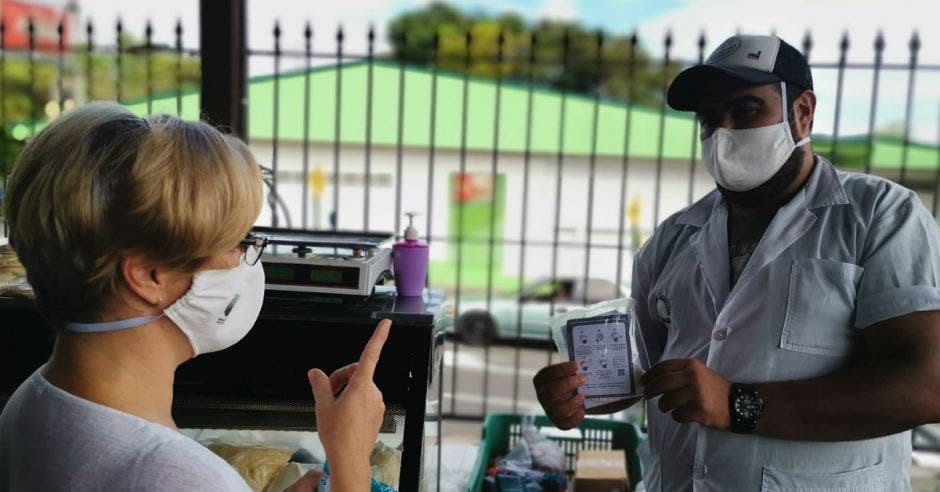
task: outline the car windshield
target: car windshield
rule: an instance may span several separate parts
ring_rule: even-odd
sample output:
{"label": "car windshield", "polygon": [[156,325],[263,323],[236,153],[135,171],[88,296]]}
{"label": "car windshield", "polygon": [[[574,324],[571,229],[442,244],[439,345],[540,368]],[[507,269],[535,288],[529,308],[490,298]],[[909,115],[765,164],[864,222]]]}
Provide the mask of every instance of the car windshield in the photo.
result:
{"label": "car windshield", "polygon": [[615,283],[604,279],[589,279],[587,283],[585,292],[586,296],[586,300],[588,304],[592,304],[603,301],[621,297],[621,291]]}
{"label": "car windshield", "polygon": [[570,301],[572,297],[573,286],[573,282],[566,280],[559,280],[555,281],[548,280],[535,283],[523,289],[520,297],[522,301],[533,301],[546,302],[553,301],[557,302],[564,301]]}

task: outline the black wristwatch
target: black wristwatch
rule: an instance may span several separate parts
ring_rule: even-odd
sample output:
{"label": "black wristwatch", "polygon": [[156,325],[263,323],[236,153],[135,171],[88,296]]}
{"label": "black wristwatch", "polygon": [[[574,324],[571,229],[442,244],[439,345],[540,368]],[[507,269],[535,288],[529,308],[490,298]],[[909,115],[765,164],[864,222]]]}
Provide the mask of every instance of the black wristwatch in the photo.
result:
{"label": "black wristwatch", "polygon": [[750,434],[754,432],[757,423],[763,412],[764,406],[764,402],[755,388],[749,385],[734,383],[732,386],[729,401],[729,406],[731,418],[731,431],[735,433],[744,434]]}

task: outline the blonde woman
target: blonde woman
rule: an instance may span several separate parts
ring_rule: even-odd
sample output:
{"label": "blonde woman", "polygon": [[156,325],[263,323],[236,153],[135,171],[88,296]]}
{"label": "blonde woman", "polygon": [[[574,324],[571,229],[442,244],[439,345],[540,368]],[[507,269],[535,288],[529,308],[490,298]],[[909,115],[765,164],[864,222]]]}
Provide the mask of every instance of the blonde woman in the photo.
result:
{"label": "blonde woman", "polygon": [[[17,389],[0,414],[0,490],[248,490],[238,473],[211,452],[179,433],[171,416],[174,371],[180,364],[199,354],[226,349],[242,338],[256,321],[264,293],[264,273],[257,260],[264,241],[248,234],[262,206],[260,169],[244,144],[202,122],[186,122],[168,115],[142,119],[115,104],[95,103],[63,115],[41,132],[21,153],[9,181],[4,214],[10,226],[10,242],[26,269],[39,309],[58,334],[52,358]],[[315,369],[308,374],[316,400],[320,436],[331,464],[332,490],[369,490],[369,456],[385,411],[381,394],[371,379],[390,324],[382,322],[358,363],[328,376]],[[316,476],[307,475],[294,486],[294,490],[316,490]]]}

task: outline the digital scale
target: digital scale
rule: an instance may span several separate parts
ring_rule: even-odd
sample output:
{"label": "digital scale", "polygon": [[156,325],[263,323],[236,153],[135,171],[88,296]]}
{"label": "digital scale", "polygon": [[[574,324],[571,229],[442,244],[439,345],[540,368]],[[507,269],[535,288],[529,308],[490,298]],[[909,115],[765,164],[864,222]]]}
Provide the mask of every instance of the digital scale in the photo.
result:
{"label": "digital scale", "polygon": [[388,247],[393,239],[392,233],[376,233],[329,231],[312,231],[265,227],[254,227],[251,231],[268,237],[268,245],[261,257],[267,290],[315,294],[325,294],[363,298],[371,296],[375,287],[393,279],[391,251]]}

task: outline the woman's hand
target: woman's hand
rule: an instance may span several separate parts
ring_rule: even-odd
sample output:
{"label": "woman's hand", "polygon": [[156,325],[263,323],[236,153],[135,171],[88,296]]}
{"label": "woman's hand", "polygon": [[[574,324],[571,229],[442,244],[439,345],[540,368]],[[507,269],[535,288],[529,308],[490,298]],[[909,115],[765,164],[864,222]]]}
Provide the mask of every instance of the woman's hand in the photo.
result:
{"label": "woman's hand", "polygon": [[331,490],[338,492],[368,490],[371,485],[371,471],[369,458],[375,444],[383,418],[385,408],[382,395],[373,380],[374,371],[391,326],[391,321],[383,320],[379,324],[362,353],[358,363],[341,368],[328,377],[320,369],[311,369],[308,374],[316,405],[317,425],[320,439],[324,447],[330,466],[330,478]]}

